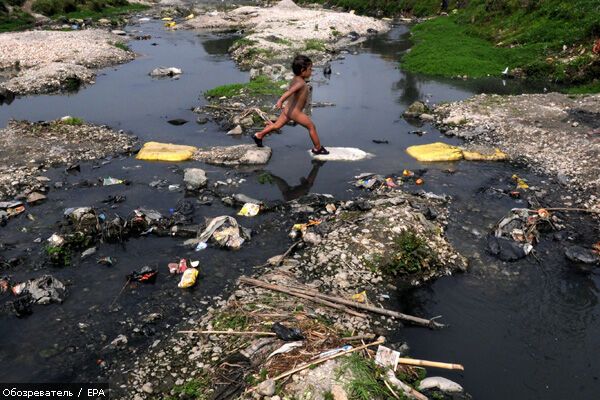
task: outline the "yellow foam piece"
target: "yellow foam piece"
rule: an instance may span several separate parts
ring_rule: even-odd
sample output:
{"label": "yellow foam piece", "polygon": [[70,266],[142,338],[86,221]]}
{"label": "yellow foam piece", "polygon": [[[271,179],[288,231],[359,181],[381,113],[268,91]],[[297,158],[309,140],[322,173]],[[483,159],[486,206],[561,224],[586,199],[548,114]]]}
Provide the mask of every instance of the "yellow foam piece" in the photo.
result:
{"label": "yellow foam piece", "polygon": [[500,150],[498,149],[494,149],[494,153],[490,154],[484,154],[479,152],[466,150],[462,149],[464,160],[475,161],[502,161],[508,159],[508,155]]}
{"label": "yellow foam piece", "polygon": [[170,144],[171,143],[148,142],[147,141],[137,155],[135,159],[151,161],[184,161],[190,159],[197,150],[197,148],[193,146]]}
{"label": "yellow foam piece", "polygon": [[458,147],[439,142],[429,144],[410,146],[406,150],[409,155],[420,161],[426,162],[447,161],[454,161],[463,159],[463,151]]}

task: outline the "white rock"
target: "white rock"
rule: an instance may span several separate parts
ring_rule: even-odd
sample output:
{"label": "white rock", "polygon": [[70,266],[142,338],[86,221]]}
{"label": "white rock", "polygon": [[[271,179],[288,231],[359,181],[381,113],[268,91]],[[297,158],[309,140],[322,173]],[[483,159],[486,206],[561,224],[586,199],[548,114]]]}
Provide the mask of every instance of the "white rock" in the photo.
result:
{"label": "white rock", "polygon": [[234,128],[227,132],[227,135],[241,135],[243,132],[243,130],[241,126],[240,125],[236,125]]}
{"label": "white rock", "polygon": [[184,174],[184,181],[186,185],[186,190],[197,190],[206,186],[208,180],[206,174],[205,170],[198,168],[186,168]]}
{"label": "white rock", "polygon": [[444,392],[449,393],[458,393],[463,392],[462,386],[455,382],[443,377],[429,377],[424,379],[423,379],[419,385],[419,390],[422,390],[436,388]]}

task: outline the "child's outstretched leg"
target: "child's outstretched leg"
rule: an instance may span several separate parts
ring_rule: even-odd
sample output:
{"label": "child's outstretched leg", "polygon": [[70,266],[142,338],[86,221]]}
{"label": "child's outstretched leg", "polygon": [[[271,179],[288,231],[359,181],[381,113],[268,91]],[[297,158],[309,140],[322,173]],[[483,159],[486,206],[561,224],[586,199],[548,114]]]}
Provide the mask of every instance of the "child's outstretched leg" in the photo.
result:
{"label": "child's outstretched leg", "polygon": [[253,135],[252,138],[258,147],[263,147],[262,139],[269,133],[275,130],[277,130],[284,126],[289,120],[285,112],[283,112],[276,121],[275,123],[271,123],[266,126],[263,130]]}
{"label": "child's outstretched leg", "polygon": [[329,152],[321,145],[319,137],[317,133],[315,124],[312,121],[307,115],[300,111],[296,111],[291,115],[292,119],[308,129],[311,140],[313,143],[314,147],[311,151],[315,154],[329,154]]}

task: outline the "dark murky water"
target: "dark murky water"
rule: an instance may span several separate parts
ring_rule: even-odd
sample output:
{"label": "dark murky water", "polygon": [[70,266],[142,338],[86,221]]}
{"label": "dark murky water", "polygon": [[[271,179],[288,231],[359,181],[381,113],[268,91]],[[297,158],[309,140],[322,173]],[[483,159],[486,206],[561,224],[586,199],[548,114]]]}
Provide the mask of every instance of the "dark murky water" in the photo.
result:
{"label": "dark murky water", "polygon": [[[72,284],[64,305],[37,307],[28,319],[0,315],[0,358],[4,361],[0,381],[50,381],[94,379],[100,373],[95,359],[111,360],[113,355],[103,347],[119,334],[127,335],[134,347],[145,348],[192,310],[204,309],[203,298],[221,293],[234,278],[286,248],[288,223],[283,216],[269,214],[242,220],[243,225],[257,229],[258,235],[238,253],[211,249],[197,254],[180,246],[182,239],[148,237],[130,240],[123,245],[99,245],[97,256],[112,255],[119,260],[113,268],[95,264],[95,257],[59,270],[38,266],[42,245],[33,242],[34,238],[49,238],[65,207],[91,205],[124,216],[141,205],[168,213],[185,194],[147,186],[158,178],[181,184],[183,167],[198,165],[206,169],[211,180],[243,177],[247,181],[229,190],[268,200],[293,198],[308,192],[330,193],[344,199],[353,195],[347,182],[359,172],[397,173],[405,169],[427,168],[424,190],[453,195],[452,222],[448,233],[454,244],[472,261],[472,272],[440,280],[427,287],[399,295],[401,309],[428,316],[442,314],[450,327],[439,332],[413,328],[396,331],[396,338],[410,342],[413,357],[463,363],[467,369],[461,375],[440,370],[440,374],[461,382],[476,399],[562,399],[566,397],[586,399],[597,398],[599,362],[597,340],[600,329],[598,318],[598,274],[583,275],[570,270],[555,243],[541,244],[538,249],[540,260],[505,264],[485,255],[483,234],[518,201],[486,195],[479,189],[504,185],[515,170],[540,186],[540,178],[507,164],[479,163],[420,164],[404,153],[406,146],[440,140],[457,144],[428,125],[416,128],[400,117],[403,110],[416,99],[426,99],[432,103],[462,99],[481,92],[520,93],[544,89],[515,82],[492,79],[473,81],[431,79],[399,71],[397,57],[409,47],[406,27],[397,27],[388,35],[367,41],[334,65],[331,79],[325,79],[317,68],[314,77],[314,101],[334,102],[336,107],[314,109],[313,117],[325,146],[355,146],[377,155],[372,159],[355,163],[313,165],[307,153],[311,141],[302,127],[289,127],[266,141],[274,150],[270,163],[263,168],[276,176],[273,184],[258,184],[259,169],[228,170],[193,162],[179,164],[139,162],[131,158],[111,160],[109,164],[83,164],[81,174],[67,176],[61,171],[50,171],[49,177],[72,184],[82,180],[111,176],[131,180],[130,186],[94,187],[51,191],[47,202],[30,210],[37,220],[15,219],[1,231],[5,257],[27,254],[26,263],[6,271],[18,280],[49,273]],[[238,70],[225,53],[233,37],[199,34],[184,31],[166,32],[155,22],[128,28],[154,36],[148,41],[132,41],[131,48],[142,56],[131,63],[102,71],[93,85],[71,95],[26,97],[0,108],[0,127],[11,118],[41,120],[70,115],[135,133],[141,141],[154,140],[202,146],[238,144],[249,139],[228,137],[213,124],[197,125],[190,109],[205,102],[200,93],[217,85],[247,80],[247,74]],[[176,279],[165,274],[167,263],[185,257],[201,260],[201,283],[191,291],[176,289]],[[118,300],[121,310],[111,314],[107,308],[120,291],[126,274],[148,263],[161,270],[157,284],[126,291]],[[146,74],[157,66],[177,66],[185,71],[179,79],[154,80]],[[235,213],[217,202],[211,206],[197,206],[193,217],[200,222],[203,217]],[[111,194],[125,194],[128,200],[114,210],[100,202]],[[142,323],[143,315],[160,311],[164,318],[155,323]],[[166,123],[175,117],[191,121],[179,127]],[[417,128],[428,132],[424,137],[407,133]],[[373,139],[387,140],[390,144],[374,144]],[[457,170],[453,175],[443,171],[449,168]]]}

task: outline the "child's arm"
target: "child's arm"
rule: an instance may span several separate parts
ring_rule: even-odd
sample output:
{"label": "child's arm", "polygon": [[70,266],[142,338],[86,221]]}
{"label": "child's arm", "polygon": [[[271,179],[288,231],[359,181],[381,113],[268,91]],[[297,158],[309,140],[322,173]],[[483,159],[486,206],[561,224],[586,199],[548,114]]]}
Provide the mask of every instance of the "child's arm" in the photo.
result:
{"label": "child's arm", "polygon": [[298,82],[292,84],[288,90],[282,95],[278,101],[277,100],[276,107],[277,109],[281,109],[285,100],[299,90],[305,85],[305,81],[296,81]]}

